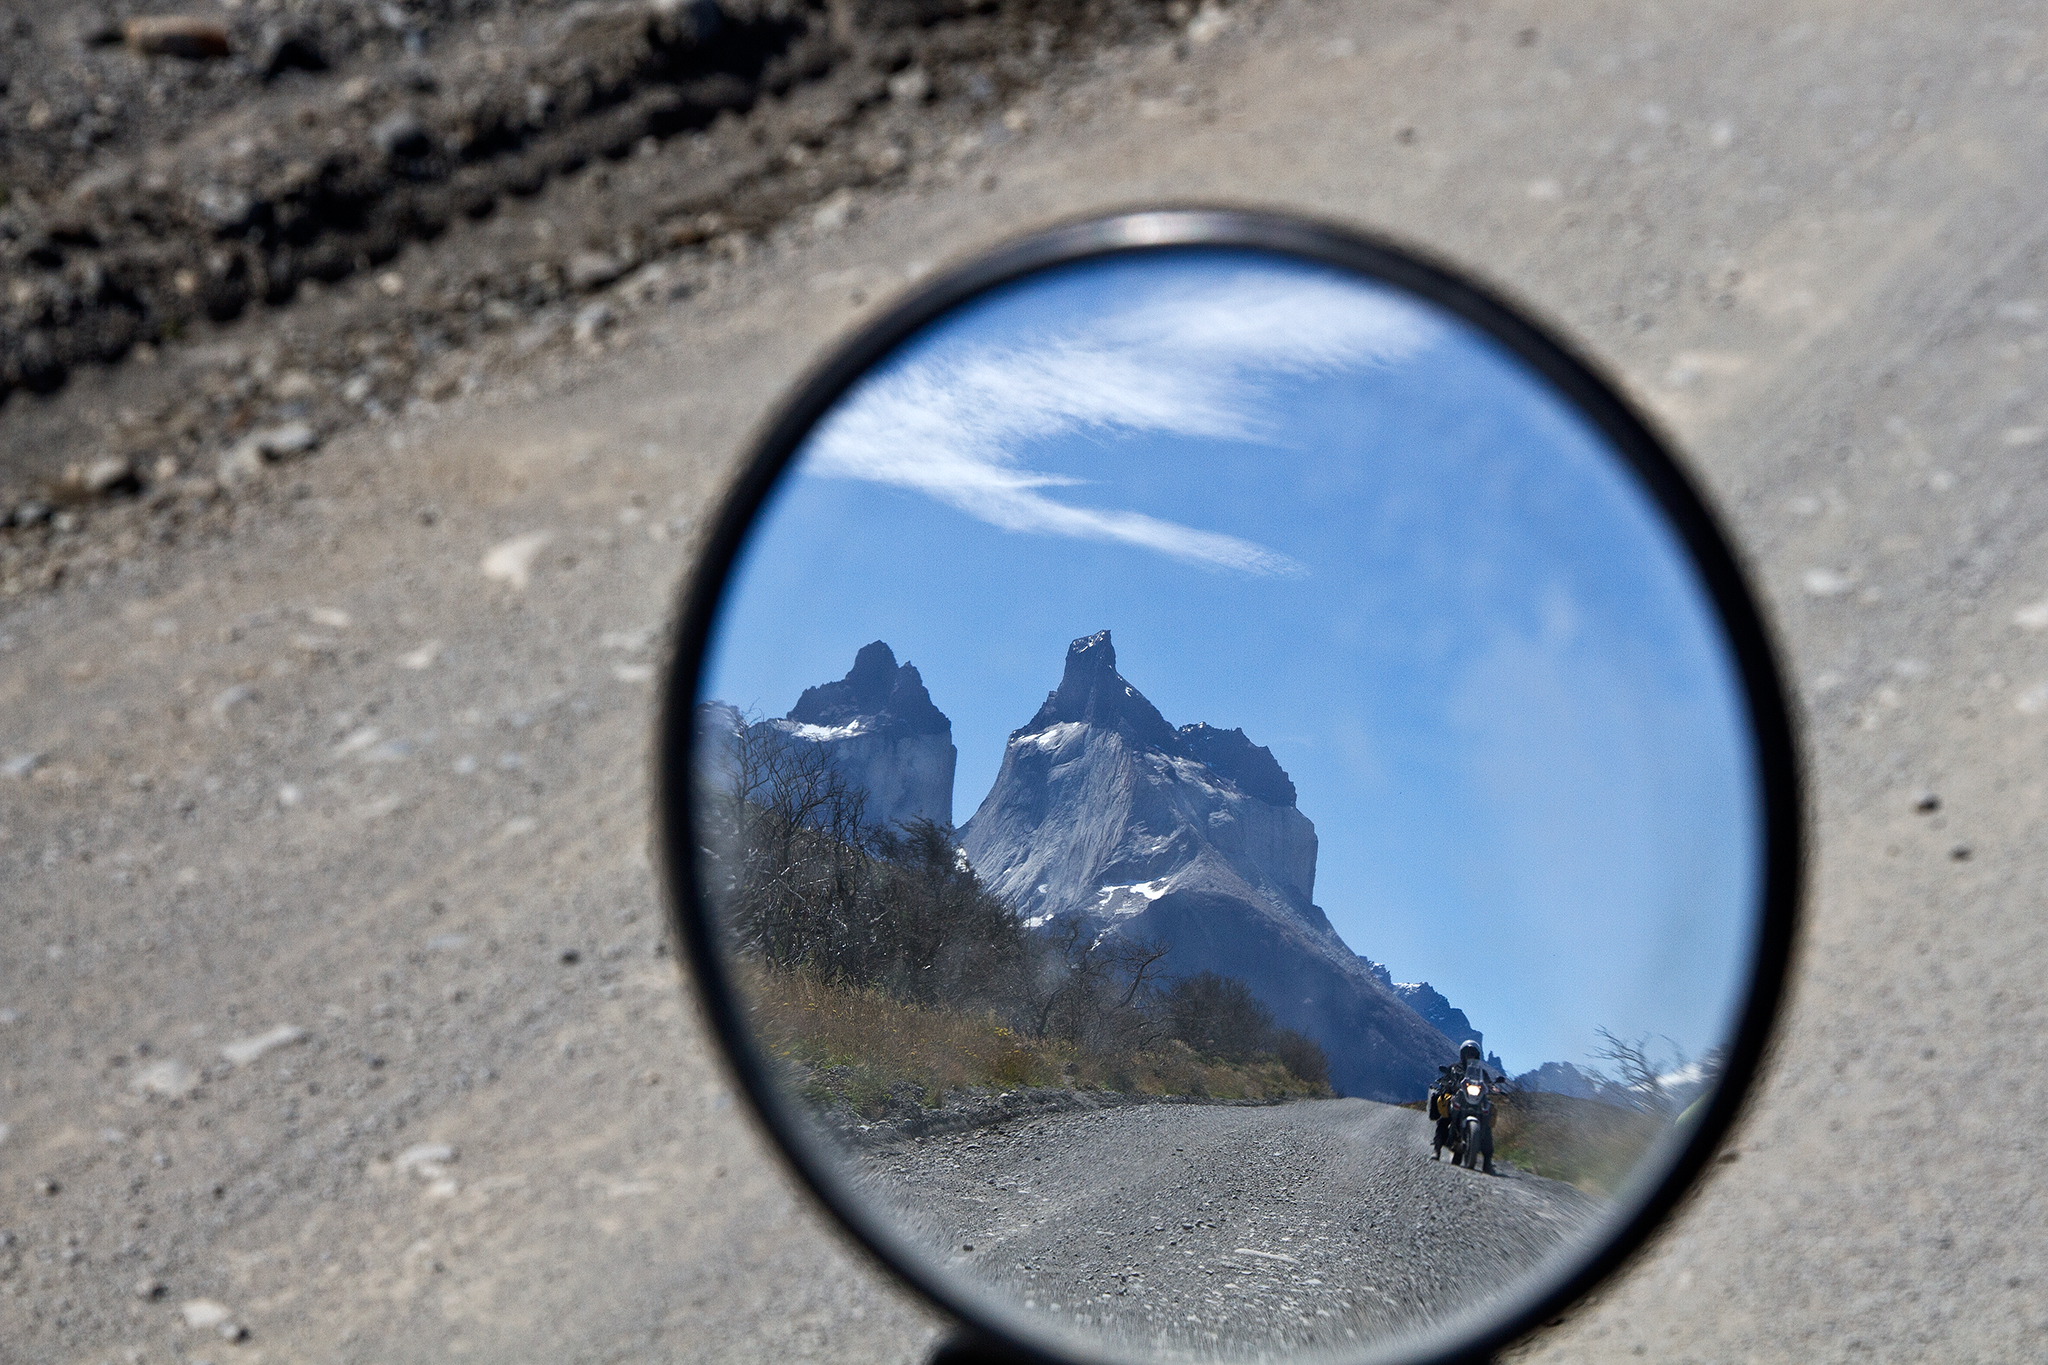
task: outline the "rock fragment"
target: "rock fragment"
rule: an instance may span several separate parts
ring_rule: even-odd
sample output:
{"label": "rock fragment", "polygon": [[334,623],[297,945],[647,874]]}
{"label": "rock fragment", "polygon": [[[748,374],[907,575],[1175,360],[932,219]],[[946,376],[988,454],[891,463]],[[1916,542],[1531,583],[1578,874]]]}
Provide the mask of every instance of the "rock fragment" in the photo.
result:
{"label": "rock fragment", "polygon": [[198,1298],[185,1301],[180,1305],[179,1312],[189,1328],[200,1330],[217,1328],[229,1321],[231,1314],[226,1305],[212,1299]]}
{"label": "rock fragment", "polygon": [[922,67],[912,66],[890,78],[887,83],[887,89],[891,100],[907,104],[921,103],[930,96],[932,89],[930,77]]}
{"label": "rock fragment", "polygon": [[23,753],[11,757],[0,763],[0,777],[17,780],[24,779],[32,775],[45,761],[45,755],[38,753]]}
{"label": "rock fragment", "polygon": [[609,284],[623,275],[628,267],[627,263],[605,253],[586,251],[575,254],[569,259],[567,270],[568,283],[577,291],[584,292]]}
{"label": "rock fragment", "polygon": [[572,334],[577,343],[587,345],[595,344],[616,321],[615,314],[608,304],[597,302],[589,305],[578,312],[573,323]]}
{"label": "rock fragment", "polygon": [[191,60],[223,59],[231,54],[230,36],[226,28],[217,22],[193,16],[159,15],[131,18],[124,23],[122,31],[124,41],[136,53],[147,56],[171,56]]}
{"label": "rock fragment", "polygon": [[200,1079],[197,1072],[179,1059],[168,1058],[142,1068],[129,1080],[130,1088],[142,1094],[176,1098],[189,1097],[198,1087]]}
{"label": "rock fragment", "polygon": [[432,142],[424,126],[411,110],[398,110],[375,123],[370,130],[371,141],[384,156],[394,159],[416,159],[430,155],[433,150]]}
{"label": "rock fragment", "polygon": [[523,590],[530,581],[533,565],[540,553],[553,539],[552,532],[536,531],[514,537],[500,543],[487,552],[480,563],[480,569],[486,578],[507,584],[516,590]]}
{"label": "rock fragment", "polygon": [[131,463],[126,456],[106,456],[73,468],[67,473],[66,483],[87,497],[101,497],[120,492],[134,491],[138,486],[138,481]]}
{"label": "rock fragment", "polygon": [[234,1040],[222,1047],[221,1056],[235,1066],[247,1066],[274,1049],[303,1042],[310,1036],[305,1028],[289,1025],[281,1025],[263,1033]]}
{"label": "rock fragment", "polygon": [[259,473],[266,464],[309,452],[318,446],[318,435],[307,422],[298,421],[252,433],[240,440],[220,461],[219,476],[223,483],[233,483]]}

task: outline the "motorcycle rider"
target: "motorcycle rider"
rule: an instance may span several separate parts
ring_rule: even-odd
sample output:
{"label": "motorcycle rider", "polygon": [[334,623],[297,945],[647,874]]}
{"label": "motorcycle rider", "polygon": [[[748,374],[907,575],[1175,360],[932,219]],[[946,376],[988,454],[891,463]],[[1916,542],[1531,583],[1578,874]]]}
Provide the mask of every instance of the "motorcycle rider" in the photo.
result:
{"label": "motorcycle rider", "polygon": [[[1479,1101],[1472,1106],[1479,1111],[1480,1124],[1476,1135],[1485,1174],[1493,1175],[1492,1093],[1494,1088],[1492,1079],[1483,1061],[1483,1054],[1477,1041],[1468,1039],[1460,1046],[1459,1065],[1453,1072],[1452,1079],[1451,1108],[1467,1100],[1457,1092],[1474,1081],[1479,1087]],[[1459,1120],[1447,1119],[1447,1123],[1457,1124]]]}
{"label": "motorcycle rider", "polygon": [[[1486,1174],[1492,1174],[1492,1098],[1495,1087],[1476,1040],[1467,1040],[1461,1047],[1458,1063],[1440,1066],[1438,1079],[1427,1094],[1426,1110],[1436,1123],[1433,1141],[1433,1160],[1440,1160],[1443,1148],[1455,1147],[1462,1129],[1460,1110],[1469,1106],[1477,1109],[1480,1123],[1477,1139]],[[1469,1080],[1480,1087],[1476,1104],[1460,1093]]]}

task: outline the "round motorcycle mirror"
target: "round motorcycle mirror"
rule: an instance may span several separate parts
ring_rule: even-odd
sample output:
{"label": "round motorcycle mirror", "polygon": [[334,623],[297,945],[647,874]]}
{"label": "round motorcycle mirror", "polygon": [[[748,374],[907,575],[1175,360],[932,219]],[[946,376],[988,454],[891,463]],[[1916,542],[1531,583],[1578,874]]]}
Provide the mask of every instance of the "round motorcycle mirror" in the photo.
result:
{"label": "round motorcycle mirror", "polygon": [[687,592],[665,704],[660,812],[674,915],[702,1000],[746,1091],[800,1177],[861,1243],[966,1326],[969,1353],[1068,1360],[1476,1360],[1551,1316],[1621,1262],[1701,1171],[1756,1068],[1785,972],[1801,871],[1793,736],[1761,617],[1702,499],[1628,404],[1538,326],[1468,280],[1389,245],[1284,217],[1164,211],[1087,222],[1026,240],[931,285],[848,343],[794,395],[738,479]]}

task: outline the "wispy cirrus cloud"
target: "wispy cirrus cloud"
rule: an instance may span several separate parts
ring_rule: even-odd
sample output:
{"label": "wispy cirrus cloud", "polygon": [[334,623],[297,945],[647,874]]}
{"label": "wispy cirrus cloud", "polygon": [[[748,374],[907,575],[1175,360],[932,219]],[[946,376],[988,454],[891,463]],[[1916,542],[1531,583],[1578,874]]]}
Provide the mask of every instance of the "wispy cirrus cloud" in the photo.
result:
{"label": "wispy cirrus cloud", "polygon": [[1263,439],[1259,390],[1263,379],[1392,363],[1425,347],[1436,335],[1436,325],[1415,306],[1341,280],[1248,271],[1238,276],[1177,282],[1068,328],[1007,342],[964,345],[917,357],[862,381],[818,428],[806,450],[806,472],[913,489],[1003,530],[1123,543],[1210,567],[1266,575],[1299,574],[1303,567],[1282,553],[1228,534],[1191,527],[1136,511],[1080,505],[1046,491],[1083,485],[1085,480],[1024,468],[1018,455],[1033,442],[1083,432]]}

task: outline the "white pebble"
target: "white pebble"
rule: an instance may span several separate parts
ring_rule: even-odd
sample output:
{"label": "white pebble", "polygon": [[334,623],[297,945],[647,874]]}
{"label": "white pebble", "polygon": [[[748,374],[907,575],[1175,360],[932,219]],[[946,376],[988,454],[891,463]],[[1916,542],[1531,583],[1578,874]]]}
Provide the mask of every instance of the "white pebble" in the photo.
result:
{"label": "white pebble", "polygon": [[499,544],[486,553],[480,564],[481,571],[489,579],[506,583],[516,590],[523,590],[529,583],[534,562],[540,553],[553,539],[552,532],[536,531],[514,537]]}
{"label": "white pebble", "polygon": [[402,1172],[418,1172],[427,1178],[439,1177],[441,1167],[454,1162],[458,1155],[457,1150],[448,1144],[432,1143],[421,1143],[408,1148],[399,1155],[395,1163],[397,1169]]}
{"label": "white pebble", "polygon": [[235,707],[254,700],[256,695],[252,688],[244,684],[237,684],[226,689],[215,696],[210,705],[211,712],[217,719],[226,720]]}
{"label": "white pebble", "polygon": [[1848,591],[1854,586],[1855,580],[1852,575],[1825,568],[1809,569],[1803,576],[1802,583],[1806,592],[1817,597],[1833,597]]}
{"label": "white pebble", "polygon": [[430,640],[408,653],[400,657],[399,662],[402,667],[415,671],[429,669],[437,660],[442,647],[441,642],[437,640]]}
{"label": "white pebble", "polygon": [[26,778],[44,763],[46,757],[39,753],[26,753],[13,756],[0,763],[0,776],[17,780]]}
{"label": "white pebble", "polygon": [[168,1058],[139,1069],[130,1081],[130,1087],[139,1093],[176,1097],[187,1097],[198,1087],[199,1077],[196,1071],[178,1059]]}
{"label": "white pebble", "polygon": [[2013,616],[2013,623],[2021,628],[2032,631],[2048,630],[2048,598],[2017,609]]}
{"label": "white pebble", "polygon": [[372,726],[360,726],[334,746],[333,753],[337,756],[344,756],[362,751],[378,744],[382,737],[379,728]]}
{"label": "white pebble", "polygon": [[622,663],[613,666],[612,672],[615,679],[624,683],[645,683],[651,680],[655,672],[653,664],[639,663]]}
{"label": "white pebble", "polygon": [[181,1304],[180,1311],[187,1326],[194,1329],[204,1329],[217,1328],[230,1318],[230,1310],[224,1305],[211,1299],[192,1299]]}
{"label": "white pebble", "polygon": [[236,1066],[246,1066],[273,1049],[303,1042],[309,1036],[305,1028],[289,1025],[281,1025],[264,1033],[234,1040],[222,1047],[221,1056]]}

